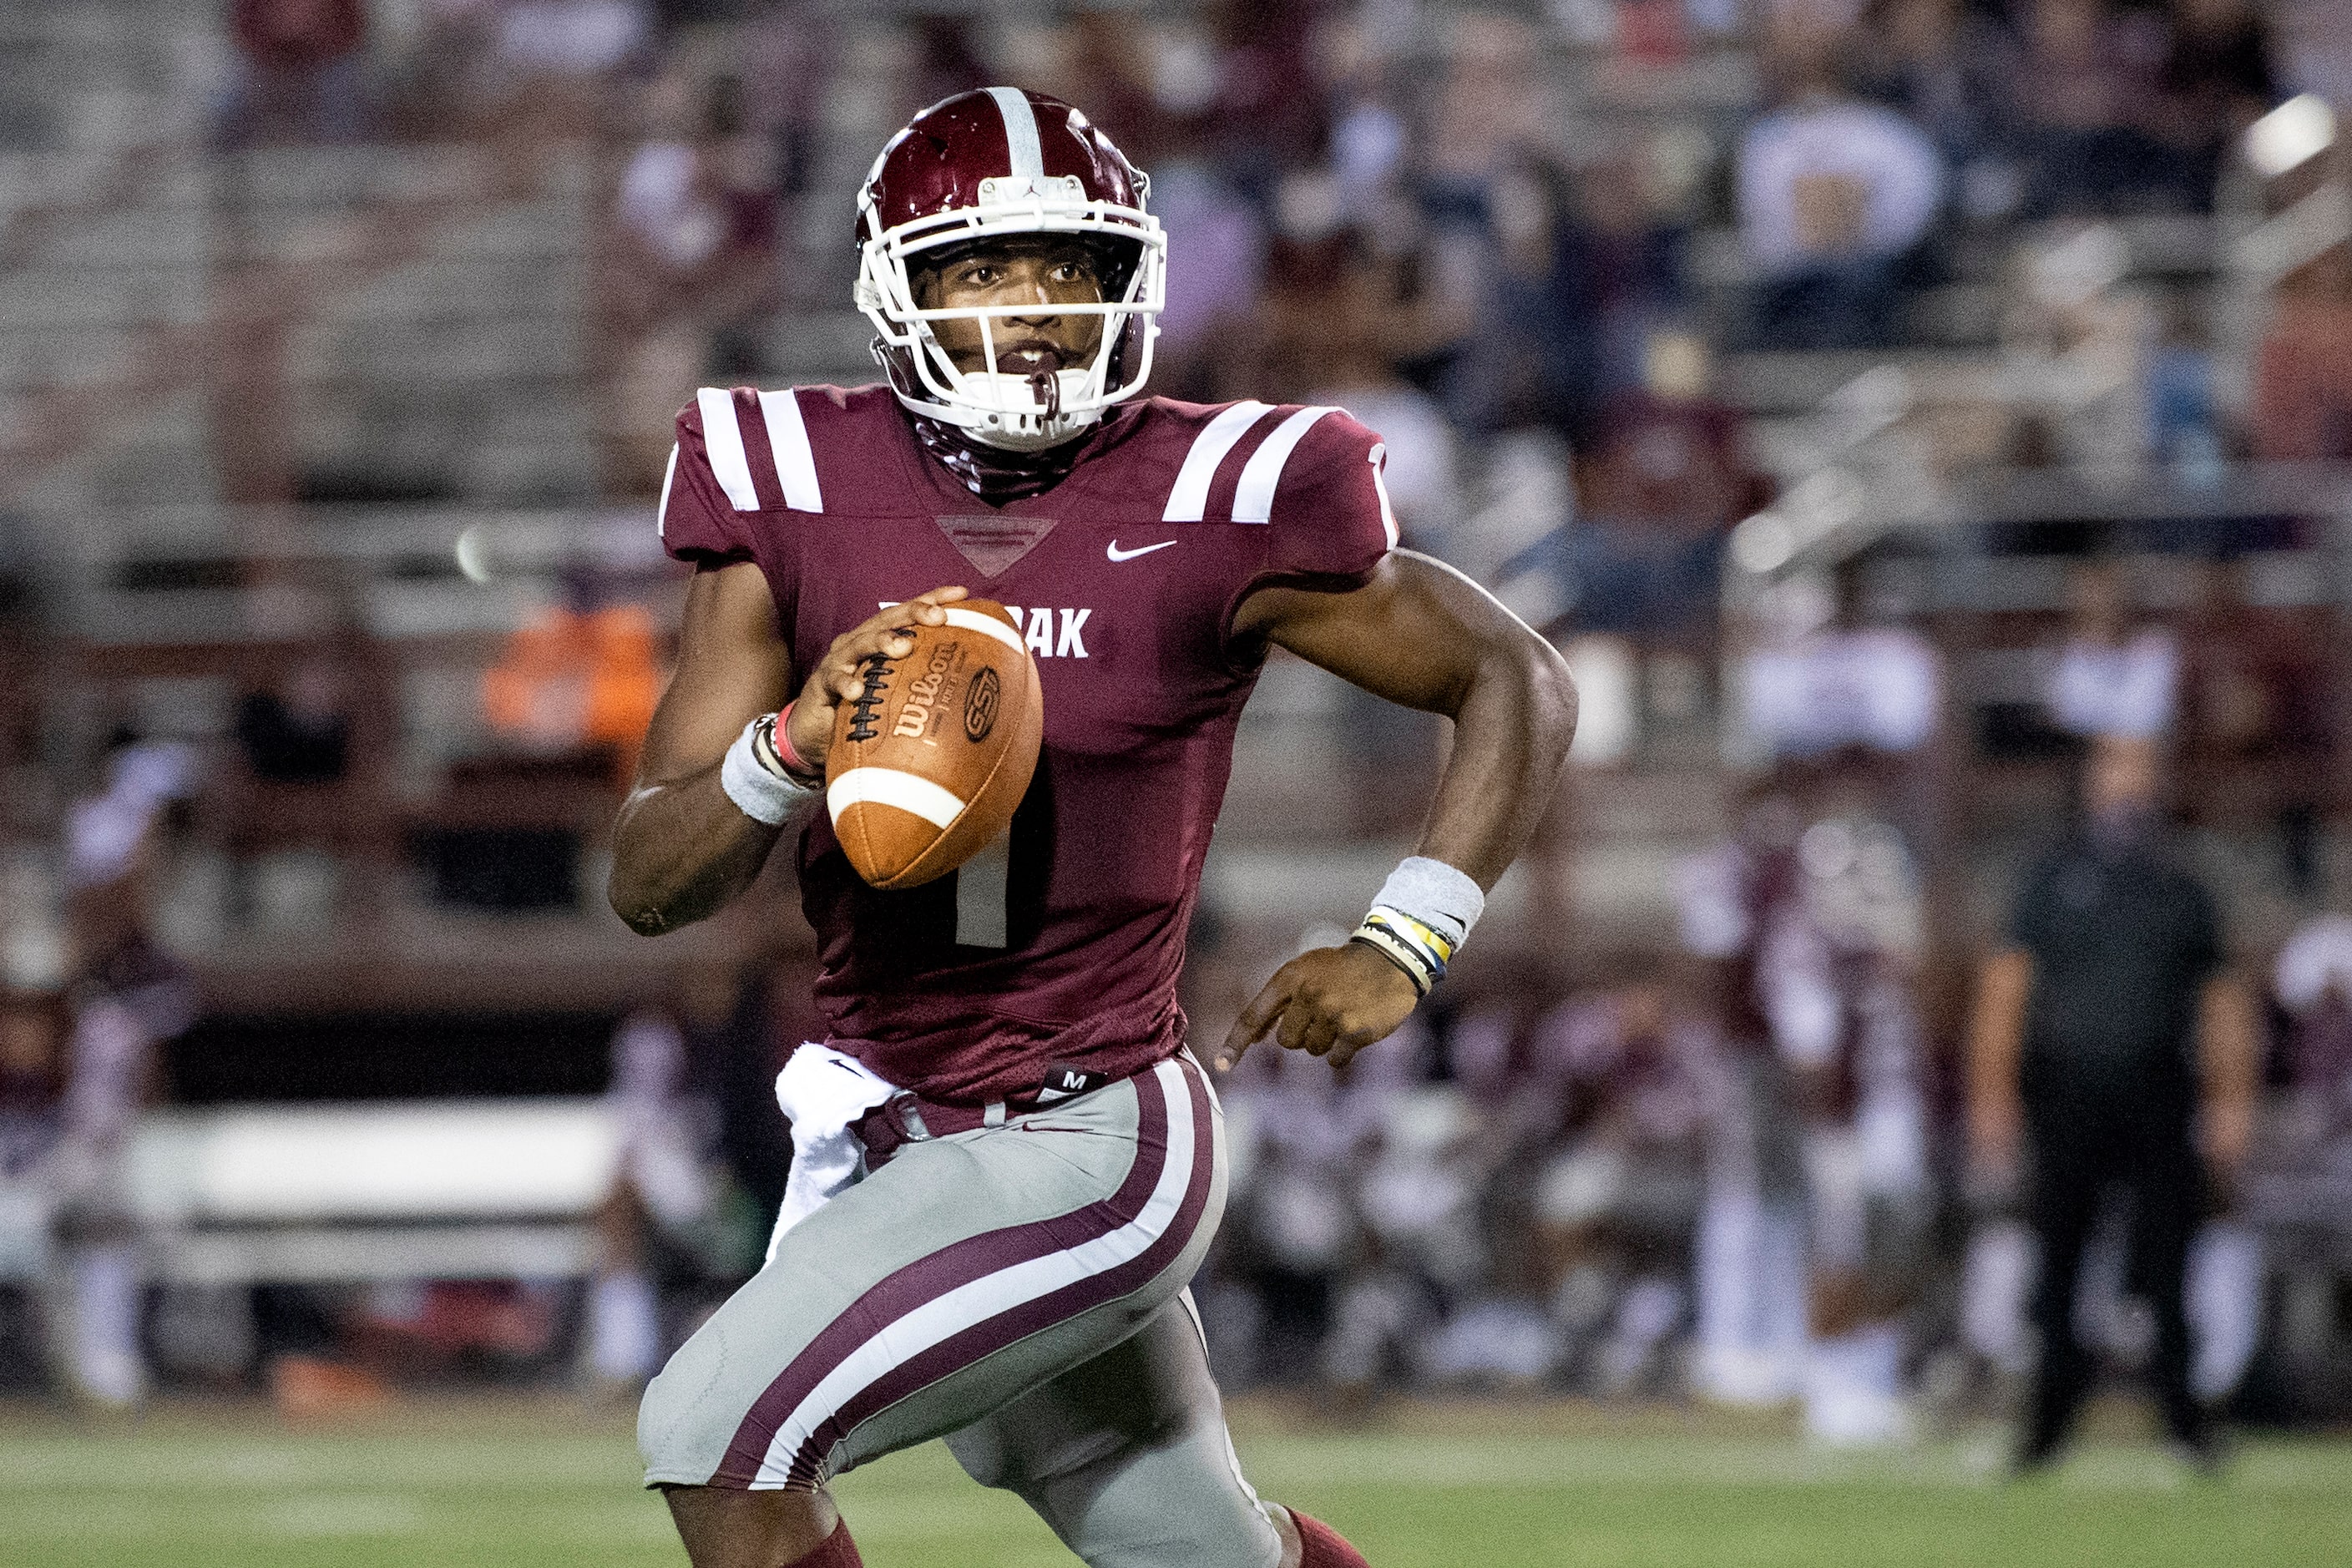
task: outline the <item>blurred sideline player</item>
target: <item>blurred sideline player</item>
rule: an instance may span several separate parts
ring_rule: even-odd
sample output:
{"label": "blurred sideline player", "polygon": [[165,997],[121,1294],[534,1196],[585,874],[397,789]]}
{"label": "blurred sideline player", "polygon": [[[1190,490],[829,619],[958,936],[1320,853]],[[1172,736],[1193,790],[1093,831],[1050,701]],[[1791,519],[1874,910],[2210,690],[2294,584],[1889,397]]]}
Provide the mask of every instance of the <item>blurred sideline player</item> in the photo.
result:
{"label": "blurred sideline player", "polygon": [[1922,1260],[1927,1193],[1917,1017],[1908,991],[1920,914],[1910,859],[1896,834],[1866,808],[1866,775],[1843,780],[1819,765],[1784,767],[1780,782],[1817,799],[1801,814],[1793,795],[1771,794],[1750,805],[1738,841],[1683,868],[1684,942],[1696,952],[1719,962],[1718,994],[1730,1037],[1751,1051],[1743,1110],[1711,1189],[1700,1238],[1700,1388],[1726,1403],[1768,1404],[1801,1391],[1809,1436],[1841,1445],[1901,1441],[1911,1426],[1902,1393],[1902,1316]]}
{"label": "blurred sideline player", "polygon": [[[885,147],[859,199],[860,303],[876,325],[887,386],[701,392],[682,415],[660,515],[667,549],[695,565],[678,659],[617,830],[614,907],[649,934],[708,915],[747,888],[792,826],[804,908],[819,934],[827,1044],[803,1046],[779,1082],[797,1155],[768,1266],[682,1347],[646,1394],[639,1441],[697,1568],[838,1568],[859,1561],[825,1488],[831,1477],[879,1455],[942,1435],[970,1474],[1024,1498],[1081,1559],[1103,1568],[1359,1564],[1363,1560],[1328,1526],[1257,1500],[1238,1470],[1186,1291],[1223,1208],[1226,1152],[1215,1099],[1188,1046],[1174,985],[1238,717],[1269,647],[1282,647],[1384,698],[1454,719],[1454,746],[1419,847],[1385,884],[1354,938],[1283,964],[1227,1038],[1227,1060],[1265,1037],[1339,1063],[1395,1030],[1436,980],[1545,806],[1573,727],[1572,687],[1552,651],[1466,579],[1396,546],[1377,437],[1339,409],[1144,399],[1165,251],[1143,177],[1079,111],[1040,95],[993,88],[934,105]],[[868,657],[904,658],[909,626],[948,623],[969,584],[1013,607],[1045,683],[1045,749],[1006,838],[950,878],[887,893],[856,877],[816,803],[835,714]]]}

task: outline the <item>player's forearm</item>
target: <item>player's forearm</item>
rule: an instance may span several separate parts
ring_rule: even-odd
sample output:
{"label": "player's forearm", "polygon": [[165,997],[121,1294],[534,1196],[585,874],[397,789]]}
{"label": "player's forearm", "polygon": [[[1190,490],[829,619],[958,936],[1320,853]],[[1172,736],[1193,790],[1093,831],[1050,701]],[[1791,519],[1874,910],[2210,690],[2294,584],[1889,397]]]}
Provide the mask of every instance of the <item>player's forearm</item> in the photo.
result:
{"label": "player's forearm", "polygon": [[640,787],[624,804],[615,826],[614,865],[608,886],[608,900],[625,923],[641,934],[656,935],[708,917],[736,898],[756,879],[782,829],[754,821],[728,796],[721,785],[718,763],[676,782]]}
{"label": "player's forearm", "polygon": [[1524,848],[1548,808],[1575,731],[1578,698],[1565,662],[1549,646],[1528,634],[1483,656],[1454,713],[1454,743],[1416,852],[1456,867],[1488,890]]}
{"label": "player's forearm", "polygon": [[1970,1131],[1980,1153],[2000,1153],[2014,1140],[2021,1113],[2020,1069],[2032,976],[2031,958],[2021,950],[2005,949],[1988,958],[1979,975],[1969,1035],[1968,1069]]}
{"label": "player's forearm", "polygon": [[2234,978],[2226,976],[2209,983],[2200,998],[2200,1054],[2205,1141],[2208,1152],[2221,1166],[2233,1167],[2242,1159],[2251,1142],[2261,1069],[2261,1041],[2252,997]]}

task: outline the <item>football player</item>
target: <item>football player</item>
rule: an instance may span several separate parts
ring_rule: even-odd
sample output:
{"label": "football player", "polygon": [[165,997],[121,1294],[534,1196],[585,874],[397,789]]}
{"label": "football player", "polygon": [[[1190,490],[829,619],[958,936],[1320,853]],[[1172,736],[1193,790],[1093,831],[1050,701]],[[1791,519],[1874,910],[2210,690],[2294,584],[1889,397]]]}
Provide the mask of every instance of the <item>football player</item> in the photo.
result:
{"label": "football player", "polygon": [[[766,1265],[678,1351],[645,1394],[640,1445],[697,1568],[842,1568],[859,1560],[825,1488],[830,1478],[877,1456],[940,1436],[975,1479],[1023,1496],[1081,1559],[1100,1568],[1329,1568],[1363,1560],[1328,1526],[1257,1499],[1235,1463],[1185,1285],[1202,1258],[1225,1199],[1224,1150],[1214,1093],[1188,1044],[1175,984],[1240,712],[1269,648],[1284,647],[1386,699],[1451,717],[1455,740],[1418,847],[1380,889],[1353,940],[1284,963],[1216,1053],[1226,1063],[1264,1037],[1339,1063],[1394,1031],[1436,983],[1544,809],[1574,730],[1574,690],[1558,655],[1474,584],[1398,544],[1377,437],[1335,407],[1191,405],[1142,396],[1163,289],[1163,243],[1140,172],[1076,109],[1003,87],[951,97],[919,115],[883,149],[859,197],[857,300],[877,327],[882,385],[701,392],[682,413],[659,515],[667,550],[694,565],[677,663],[617,828],[611,901],[635,930],[658,933],[711,913],[745,889],[789,829],[805,910],[818,934],[827,1040],[801,1047],[779,1083],[800,1158]],[[1033,784],[997,849],[930,884],[877,891],[853,872],[819,804],[835,717],[869,658],[899,658],[972,587],[1012,607],[1044,683],[1045,747]]]}

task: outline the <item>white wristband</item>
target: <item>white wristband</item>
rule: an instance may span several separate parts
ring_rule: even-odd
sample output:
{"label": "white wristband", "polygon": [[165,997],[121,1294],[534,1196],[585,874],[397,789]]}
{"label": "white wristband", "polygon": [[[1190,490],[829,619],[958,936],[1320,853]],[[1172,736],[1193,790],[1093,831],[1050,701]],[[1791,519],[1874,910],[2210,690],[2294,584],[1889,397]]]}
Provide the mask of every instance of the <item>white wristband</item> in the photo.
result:
{"label": "white wristband", "polygon": [[1474,879],[1449,864],[1428,857],[1413,856],[1403,859],[1390,876],[1372,902],[1402,911],[1434,928],[1458,948],[1482,914],[1486,897]]}
{"label": "white wristband", "polygon": [[754,737],[761,721],[756,720],[748,724],[725,754],[719,775],[723,792],[748,817],[770,826],[782,826],[802,804],[817,799],[823,792],[803,786],[763,763],[756,753]]}
{"label": "white wristband", "polygon": [[1448,965],[1483,910],[1484,895],[1473,879],[1444,862],[1418,856],[1406,858],[1391,875],[1350,941],[1374,948],[1406,974],[1420,995],[1425,996],[1444,977]]}

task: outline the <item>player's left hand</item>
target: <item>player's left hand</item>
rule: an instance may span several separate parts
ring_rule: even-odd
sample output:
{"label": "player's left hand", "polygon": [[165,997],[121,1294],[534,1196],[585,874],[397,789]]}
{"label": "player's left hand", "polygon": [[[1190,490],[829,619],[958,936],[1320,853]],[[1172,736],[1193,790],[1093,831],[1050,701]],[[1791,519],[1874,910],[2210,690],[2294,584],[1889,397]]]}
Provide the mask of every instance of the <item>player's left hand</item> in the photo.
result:
{"label": "player's left hand", "polygon": [[1325,1058],[1336,1068],[1344,1067],[1359,1050],[1392,1034],[1412,1011],[1420,997],[1412,981],[1392,963],[1363,944],[1351,942],[1304,952],[1283,965],[1239,1016],[1225,1040],[1214,1065],[1220,1072],[1230,1070],[1271,1029],[1279,1047]]}

